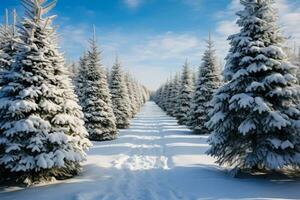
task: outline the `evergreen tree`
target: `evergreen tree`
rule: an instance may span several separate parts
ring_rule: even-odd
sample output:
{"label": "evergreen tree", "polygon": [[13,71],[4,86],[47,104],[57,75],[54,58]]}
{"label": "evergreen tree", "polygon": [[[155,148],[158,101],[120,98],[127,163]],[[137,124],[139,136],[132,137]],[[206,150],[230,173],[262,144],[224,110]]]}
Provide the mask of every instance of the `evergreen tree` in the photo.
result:
{"label": "evergreen tree", "polygon": [[170,112],[169,114],[174,117],[176,116],[176,111],[178,98],[179,94],[180,86],[180,79],[178,74],[176,74],[173,80],[172,86],[173,85],[170,97]]}
{"label": "evergreen tree", "polygon": [[106,72],[107,82],[110,87],[110,79],[111,75],[110,77],[110,72],[109,68],[106,68]]}
{"label": "evergreen tree", "polygon": [[155,98],[155,101],[157,105],[161,108],[162,108],[162,104],[161,106],[162,102],[163,96],[163,84],[156,92],[155,96],[154,94]]}
{"label": "evergreen tree", "polygon": [[195,71],[194,70],[192,74],[193,84],[193,90],[195,90],[197,83],[197,72]]}
{"label": "evergreen tree", "polygon": [[20,44],[20,40],[17,32],[16,25],[16,12],[14,9],[13,14],[13,24],[11,25],[8,24],[8,11],[6,10],[6,21],[4,25],[0,26],[0,71],[4,72],[9,70],[13,67],[12,66],[15,61],[14,59],[17,52],[16,47],[19,42]]}
{"label": "evergreen tree", "polygon": [[140,101],[140,97],[138,89],[138,82],[134,80],[131,81],[133,81],[132,84],[133,92],[134,90],[133,96],[135,104],[136,109],[136,113],[140,110],[141,106],[142,105]]}
{"label": "evergreen tree", "polygon": [[138,91],[134,91],[134,84],[132,78],[131,78],[129,73],[128,72],[125,76],[125,79],[128,91],[129,101],[130,99],[131,114],[131,118],[137,113],[139,108],[137,99],[134,97],[136,97],[134,93]]}
{"label": "evergreen tree", "polygon": [[207,153],[217,158],[218,163],[224,165],[229,165],[235,168],[234,172],[245,169],[278,169],[288,166],[299,166],[300,145],[299,128],[299,116],[300,112],[294,103],[296,98],[298,98],[300,89],[296,79],[293,74],[295,69],[287,60],[281,45],[282,37],[279,33],[276,23],[277,18],[273,0],[243,0],[241,2],[245,9],[237,13],[239,17],[238,24],[241,28],[240,32],[229,37],[231,48],[227,57],[227,62],[224,74],[228,83],[221,87],[213,99],[214,109],[210,120],[208,124],[212,134],[209,140],[211,147]]}
{"label": "evergreen tree", "polygon": [[49,2],[45,0],[22,0],[26,11],[26,16],[23,21],[20,32],[20,38],[22,42],[18,47],[18,53],[14,64],[10,73],[4,76],[4,84],[0,91],[0,165],[4,166],[10,173],[10,179],[24,181],[31,183],[36,181],[47,180],[53,177],[69,177],[77,174],[80,169],[80,163],[85,160],[85,151],[91,143],[86,139],[87,133],[84,127],[83,115],[81,111],[71,85],[71,81],[67,74],[67,70],[64,65],[64,60],[62,56],[58,51],[55,31],[51,26],[51,22],[54,17],[42,17],[55,6],[55,1]]}
{"label": "evergreen tree", "polygon": [[164,86],[163,92],[162,97],[163,95],[161,106],[164,111],[167,112],[168,106],[168,99],[169,101],[168,96],[170,89],[169,90],[170,86],[170,83],[168,79],[166,83]]}
{"label": "evergreen tree", "polygon": [[165,99],[166,103],[165,104],[167,114],[171,115],[171,114],[174,109],[174,107],[172,105],[172,95],[174,84],[173,86],[173,82],[170,78],[169,84],[168,82],[167,86],[166,90],[167,88]]}
{"label": "evergreen tree", "polygon": [[178,120],[178,123],[182,125],[187,125],[187,123],[189,118],[190,108],[193,91],[193,83],[192,78],[187,61],[186,61],[183,67],[183,69],[181,81],[181,86],[179,92],[178,101],[177,110],[175,114]]}
{"label": "evergreen tree", "polygon": [[146,99],[147,99],[143,86],[139,83],[137,81],[136,85],[137,91],[139,109],[144,105],[145,102],[146,104]]}
{"label": "evergreen tree", "polygon": [[71,79],[74,80],[77,74],[78,74],[77,70],[78,68],[75,62],[71,63],[70,63],[66,65],[67,70],[68,69]]}
{"label": "evergreen tree", "polygon": [[88,54],[85,52],[84,52],[79,61],[79,63],[78,70],[74,79],[75,91],[76,95],[77,94],[80,104],[81,105],[83,105],[84,97],[84,92],[86,85],[85,87],[86,77],[87,76],[86,74],[88,70],[87,68],[88,62]]}
{"label": "evergreen tree", "polygon": [[215,50],[213,48],[213,43],[210,36],[207,42],[207,49],[204,53],[202,60],[203,62],[199,70],[198,82],[196,84],[193,96],[191,108],[190,119],[188,125],[193,129],[195,133],[199,133],[204,134],[208,133],[208,129],[206,128],[205,124],[209,119],[209,113],[212,108],[211,101],[214,94],[216,90],[220,85],[220,77],[219,73],[215,54]]}
{"label": "evergreen tree", "polygon": [[128,128],[130,124],[129,119],[130,121],[130,114],[131,112],[129,107],[130,105],[129,98],[127,92],[126,83],[124,77],[124,75],[121,69],[121,66],[117,58],[116,61],[112,68],[111,75],[111,83],[110,88],[114,114],[115,114],[117,127],[121,129]]}
{"label": "evergreen tree", "polygon": [[142,105],[144,105],[147,101],[149,97],[149,94],[147,89],[144,85],[138,84],[140,85],[140,89],[142,97]]}
{"label": "evergreen tree", "polygon": [[143,98],[140,90],[140,86],[138,82],[136,81],[135,80],[134,85],[133,87],[135,92],[134,95],[135,93],[135,97],[137,104],[137,110],[139,111],[143,104]]}
{"label": "evergreen tree", "polygon": [[83,82],[83,89],[82,93],[83,97],[81,105],[83,109],[85,118],[85,124],[89,134],[89,139],[96,141],[110,140],[115,139],[117,135],[116,120],[113,112],[111,98],[107,81],[106,72],[104,68],[100,62],[100,52],[98,48],[96,43],[95,34],[94,37],[90,42],[90,49],[88,52],[87,61],[86,72],[83,73],[84,77]]}

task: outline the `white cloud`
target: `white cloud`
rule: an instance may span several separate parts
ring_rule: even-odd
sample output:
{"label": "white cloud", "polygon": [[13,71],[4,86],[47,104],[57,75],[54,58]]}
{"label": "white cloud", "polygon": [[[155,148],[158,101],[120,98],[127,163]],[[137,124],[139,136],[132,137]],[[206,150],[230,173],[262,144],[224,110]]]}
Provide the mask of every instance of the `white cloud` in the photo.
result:
{"label": "white cloud", "polygon": [[[151,89],[155,89],[173,73],[178,72],[185,59],[188,58],[192,67],[196,68],[201,63],[201,59],[205,46],[204,38],[194,33],[188,32],[183,33],[167,32],[158,34],[142,33],[126,33],[121,30],[110,30],[112,31],[97,30],[99,44],[103,52],[103,64],[107,67],[111,67],[114,61],[116,53],[118,53],[125,69],[133,73],[137,79]],[[235,22],[237,17],[235,13],[242,8],[238,0],[232,0],[225,10],[217,13],[217,27],[213,37],[218,56],[222,59],[226,57],[229,47],[227,37],[232,34],[238,32],[238,27]],[[78,58],[80,53],[86,48],[88,39],[92,34],[92,27],[85,25],[78,25],[76,26],[66,26],[61,30],[62,46],[64,51],[73,58]],[[279,22],[283,27],[285,35],[291,36],[299,41],[300,27],[299,15],[300,17],[299,7],[295,6],[290,2],[286,0],[277,0],[276,8],[279,8]]]}
{"label": "white cloud", "polygon": [[293,2],[285,0],[277,0],[275,6],[278,9],[279,13],[279,23],[285,36],[290,37],[291,37],[291,41],[296,42],[300,45],[300,14],[299,1],[297,5]]}
{"label": "white cloud", "polygon": [[228,36],[239,31],[239,27],[237,25],[235,20],[224,20],[219,22],[216,30],[219,34]]}
{"label": "white cloud", "polygon": [[[171,75],[169,74],[174,74],[180,70],[182,65],[187,57],[191,63],[191,67],[196,67],[199,62],[200,64],[201,54],[203,53],[204,41],[199,38],[195,35],[186,33],[184,34],[176,34],[168,31],[167,33],[149,36],[144,35],[137,38],[129,36],[126,36],[126,44],[119,46],[117,51],[119,52],[123,65],[137,77],[141,81],[151,89],[155,89]],[[111,66],[114,58],[112,56],[109,61]],[[112,54],[107,52],[108,54]]]}
{"label": "white cloud", "polygon": [[140,6],[141,2],[142,4],[141,0],[124,0],[124,2],[127,6],[127,7],[131,9],[135,9]]}
{"label": "white cloud", "polygon": [[132,50],[137,53],[142,57],[140,58],[148,59],[163,60],[173,58],[177,58],[187,57],[188,55],[192,55],[202,42],[196,36],[189,34],[177,34],[170,32],[166,33],[149,37],[143,42],[134,46]]}
{"label": "white cloud", "polygon": [[[127,34],[120,30],[116,30],[108,32],[98,29],[97,30],[98,39],[100,48],[103,50],[102,61],[105,67],[111,67],[115,59],[116,54],[118,54],[125,69],[133,73],[137,79],[151,89],[155,89],[170,76],[171,73],[174,74],[179,71],[186,58],[188,58],[192,67],[196,68],[201,61],[202,54],[204,50],[204,40],[199,38],[198,36],[190,33],[184,33],[180,34],[171,32],[153,35],[147,34],[139,34],[135,35],[131,34]],[[60,30],[61,40],[62,38],[61,45],[68,56],[77,60],[80,55],[88,45],[88,40],[92,35],[92,27],[84,25],[79,25],[77,26],[68,26],[64,27]]]}

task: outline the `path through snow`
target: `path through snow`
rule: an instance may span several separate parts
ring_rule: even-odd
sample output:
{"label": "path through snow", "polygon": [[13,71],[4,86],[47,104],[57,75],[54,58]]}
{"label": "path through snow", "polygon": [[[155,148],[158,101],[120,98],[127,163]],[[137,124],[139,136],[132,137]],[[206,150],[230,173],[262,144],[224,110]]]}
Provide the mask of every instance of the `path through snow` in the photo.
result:
{"label": "path through snow", "polygon": [[88,160],[84,165],[83,173],[79,176],[69,180],[56,182],[49,185],[40,185],[30,188],[9,187],[0,189],[0,200],[51,200],[55,199],[72,200],[186,200],[203,199],[207,200],[220,199],[300,199],[300,182],[280,178],[275,180],[259,178],[237,179],[231,177],[215,165],[213,159],[204,154],[208,147],[207,136],[194,135],[186,127],[177,125],[176,120],[168,116],[156,105],[152,102],[148,102],[132,122],[129,129],[121,131],[119,139],[107,142],[95,142],[93,147],[89,152]]}

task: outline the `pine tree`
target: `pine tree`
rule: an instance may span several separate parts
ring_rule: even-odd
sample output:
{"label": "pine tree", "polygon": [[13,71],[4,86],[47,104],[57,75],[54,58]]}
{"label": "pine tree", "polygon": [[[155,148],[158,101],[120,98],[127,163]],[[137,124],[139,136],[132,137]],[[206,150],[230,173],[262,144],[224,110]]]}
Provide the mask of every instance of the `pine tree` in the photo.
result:
{"label": "pine tree", "polygon": [[130,121],[130,111],[131,113],[129,106],[130,106],[129,99],[127,92],[126,83],[124,77],[124,75],[121,69],[121,66],[117,58],[116,61],[112,68],[111,75],[111,83],[110,88],[114,114],[115,114],[117,127],[121,129],[128,128],[130,124],[129,119]]}
{"label": "pine tree", "polygon": [[110,87],[110,79],[111,75],[110,77],[110,72],[109,68],[106,68],[106,72],[107,82]]}
{"label": "pine tree", "polygon": [[83,109],[85,118],[85,125],[88,131],[90,140],[98,141],[109,140],[115,139],[117,135],[116,120],[113,112],[111,98],[107,81],[106,72],[104,68],[100,62],[100,52],[97,46],[96,37],[95,34],[93,38],[90,42],[90,48],[88,52],[87,61],[86,72],[83,73],[84,77],[83,84],[83,89],[82,93],[83,97],[81,105]]}
{"label": "pine tree", "polygon": [[71,78],[73,81],[78,73],[77,70],[78,68],[75,62],[71,62],[73,63],[66,64],[66,67],[68,70]]}
{"label": "pine tree", "polygon": [[166,102],[165,103],[166,110],[167,114],[171,115],[171,114],[174,109],[173,105],[172,104],[172,95],[174,84],[173,86],[173,81],[170,79],[169,83],[167,85],[167,89],[165,99]]}
{"label": "pine tree", "polygon": [[138,107],[138,102],[134,93],[138,91],[134,91],[134,84],[132,79],[129,73],[128,72],[125,76],[125,79],[128,91],[128,94],[130,102],[131,112],[130,114],[131,118],[137,113],[139,108]]}
{"label": "pine tree", "polygon": [[86,78],[87,74],[86,74],[88,71],[87,67],[88,63],[88,54],[85,52],[84,52],[79,61],[79,63],[78,70],[74,79],[75,91],[75,92],[77,95],[81,106],[83,104],[84,98],[84,92],[86,85],[85,86],[86,80]]}
{"label": "pine tree", "polygon": [[194,70],[192,74],[193,84],[193,90],[195,90],[197,83],[197,72]]}
{"label": "pine tree", "polygon": [[189,118],[190,108],[193,90],[193,83],[191,74],[189,69],[188,62],[186,61],[183,67],[183,70],[181,80],[181,85],[179,94],[178,98],[178,102],[176,114],[175,114],[179,124],[183,125],[187,125],[187,123]]}
{"label": "pine tree", "polygon": [[132,81],[132,86],[134,93],[133,92],[133,97],[135,104],[136,113],[138,113],[141,107],[140,97],[138,89],[138,82],[134,80],[132,80],[133,82]]}
{"label": "pine tree", "polygon": [[170,89],[169,90],[170,86],[170,83],[168,79],[166,83],[165,83],[162,96],[163,96],[162,103],[162,105],[161,106],[164,111],[167,112],[168,106],[168,99],[169,101],[168,96]]}
{"label": "pine tree", "polygon": [[209,119],[209,113],[212,108],[211,101],[214,94],[216,90],[220,85],[220,77],[219,73],[215,54],[215,50],[213,48],[213,43],[210,36],[207,42],[207,48],[202,59],[203,63],[199,69],[198,83],[196,84],[193,96],[191,108],[190,119],[188,125],[193,129],[195,133],[199,133],[204,134],[208,133],[208,129],[206,128],[205,124]]}
{"label": "pine tree", "polygon": [[174,117],[176,116],[176,111],[178,98],[179,94],[180,86],[180,79],[178,74],[176,74],[173,80],[172,86],[173,85],[170,97],[170,112],[169,114]]}
{"label": "pine tree", "polygon": [[77,174],[80,169],[80,163],[85,160],[85,151],[90,144],[86,138],[88,133],[84,127],[83,116],[72,88],[70,79],[67,75],[67,70],[64,65],[64,60],[62,56],[58,51],[55,32],[51,25],[53,17],[42,17],[55,6],[55,1],[50,2],[43,0],[22,0],[26,11],[26,16],[23,21],[20,32],[20,38],[22,42],[18,47],[18,54],[16,58],[16,62],[8,75],[4,76],[4,84],[0,91],[0,147],[0,164],[9,170],[11,179],[24,181],[31,183],[36,181],[47,180],[52,177],[69,177]]}
{"label": "pine tree", "polygon": [[13,24],[11,25],[8,24],[8,10],[6,10],[6,21],[4,25],[0,26],[0,71],[4,72],[9,70],[13,67],[12,66],[15,61],[14,59],[17,52],[16,47],[19,42],[20,44],[20,40],[17,32],[16,25],[16,12],[14,9],[13,14]]}
{"label": "pine tree", "polygon": [[238,24],[241,28],[240,32],[229,37],[231,48],[227,57],[227,62],[224,74],[228,83],[219,89],[213,100],[214,107],[213,114],[208,124],[212,134],[209,140],[211,147],[207,153],[217,158],[218,163],[224,165],[229,165],[235,168],[234,172],[245,169],[278,169],[288,166],[299,166],[300,145],[299,128],[299,117],[300,111],[296,108],[295,101],[299,96],[300,89],[294,74],[294,68],[287,60],[281,45],[282,37],[279,33],[276,23],[276,10],[272,7],[275,1],[271,0],[243,0],[241,2],[245,9],[237,13],[239,17]]}
{"label": "pine tree", "polygon": [[136,85],[137,93],[138,101],[139,109],[146,103],[147,99],[148,98],[146,93],[144,89],[144,86],[137,82],[136,81]]}

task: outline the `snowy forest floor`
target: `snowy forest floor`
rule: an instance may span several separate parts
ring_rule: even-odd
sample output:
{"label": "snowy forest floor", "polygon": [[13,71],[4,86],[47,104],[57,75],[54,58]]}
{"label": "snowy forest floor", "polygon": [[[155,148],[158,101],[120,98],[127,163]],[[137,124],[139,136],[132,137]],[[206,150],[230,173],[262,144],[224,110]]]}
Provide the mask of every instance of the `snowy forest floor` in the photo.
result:
{"label": "snowy forest floor", "polygon": [[147,102],[140,112],[133,120],[129,129],[120,131],[120,139],[106,142],[95,142],[93,146],[88,153],[88,158],[83,167],[83,172],[75,178],[63,181],[56,181],[50,184],[38,185],[31,188],[13,187],[0,187],[0,200],[52,200],[56,199],[71,200],[174,200],[180,199],[185,200],[239,199],[300,199],[300,181],[290,179],[282,177],[268,177],[264,176],[256,177],[233,178],[216,165],[211,157],[205,155],[208,145],[206,141],[208,136],[193,135],[191,131],[183,126],[179,126],[176,120],[168,116],[153,102]]}

